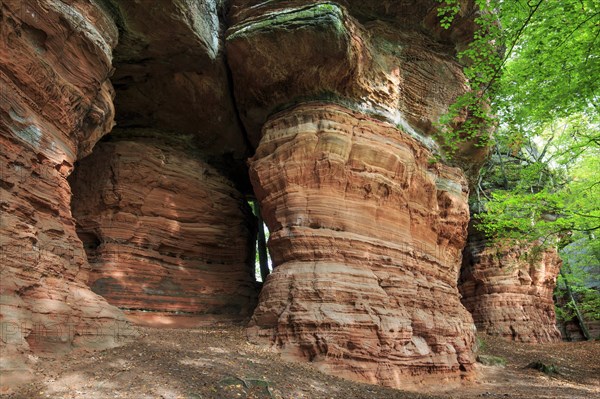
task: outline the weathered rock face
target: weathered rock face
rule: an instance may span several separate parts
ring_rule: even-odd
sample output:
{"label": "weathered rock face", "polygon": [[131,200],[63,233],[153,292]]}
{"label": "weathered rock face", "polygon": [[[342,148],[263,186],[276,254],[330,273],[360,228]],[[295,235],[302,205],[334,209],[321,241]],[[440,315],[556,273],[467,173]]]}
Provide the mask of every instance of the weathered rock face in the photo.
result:
{"label": "weathered rock face", "polygon": [[89,268],[81,242],[77,237],[70,207],[70,189],[66,179],[76,159],[88,153],[98,138],[109,131],[113,124],[112,89],[108,79],[111,69],[111,51],[116,43],[117,30],[113,22],[99,7],[89,2],[28,1],[6,0],[0,6],[0,143],[0,257],[0,319],[2,331],[0,341],[2,386],[27,378],[26,354],[33,352],[37,354],[65,352],[75,347],[108,347],[118,344],[120,339],[132,334],[121,312],[89,289],[86,284]]}
{"label": "weathered rock face", "polygon": [[[117,141],[100,146],[97,154],[81,162],[82,171],[72,178],[75,191],[74,211],[79,222],[79,230],[93,267],[90,283],[93,289],[121,308],[176,314],[223,314],[233,317],[249,316],[256,302],[256,290],[253,273],[253,230],[250,222],[253,218],[238,189],[249,189],[246,160],[250,152],[236,113],[223,48],[221,19],[223,2],[158,0],[150,8],[126,1],[109,0],[104,3],[119,27],[119,43],[114,52],[115,73],[111,78],[116,91],[116,120],[119,128],[110,134]],[[234,178],[235,188],[224,176]]]}
{"label": "weathered rock face", "polygon": [[[251,143],[258,148],[250,163],[250,177],[271,235],[269,246],[276,269],[266,281],[249,329],[249,339],[279,347],[291,357],[309,360],[328,372],[355,379],[404,388],[431,378],[450,381],[469,374],[472,364],[473,325],[471,317],[461,305],[456,284],[468,223],[467,183],[461,171],[431,161],[437,148],[434,122],[466,88],[464,75],[455,58],[456,48],[464,45],[472,29],[472,3],[464,2],[453,28],[446,32],[426,28],[436,25],[436,2],[383,2],[380,6],[363,2],[327,2],[299,1],[265,2],[241,0],[232,2],[226,34],[227,53],[239,112]],[[475,164],[483,153],[471,153]]]}
{"label": "weathered rock face", "polygon": [[[233,0],[229,2],[158,0],[148,7],[122,0],[26,0],[2,1],[0,85],[2,89],[2,219],[3,291],[2,323],[55,322],[76,324],[63,347],[78,345],[83,337],[94,336],[98,347],[112,345],[118,334],[103,329],[123,319],[121,313],[83,285],[89,280],[95,290],[120,307],[171,312],[249,314],[255,295],[249,267],[252,255],[250,215],[239,191],[251,194],[250,180],[272,233],[270,246],[277,268],[266,283],[249,331],[252,340],[277,345],[292,357],[312,360],[328,372],[365,381],[400,387],[430,379],[450,381],[469,375],[472,365],[473,323],[459,299],[456,283],[468,222],[467,185],[463,172],[431,159],[440,152],[435,121],[468,86],[454,54],[466,45],[474,30],[474,1],[462,0],[451,30],[439,29],[436,0],[417,1],[343,2]],[[1,361],[7,371],[23,366],[19,355],[35,348],[57,349],[56,338],[35,341],[29,326],[1,344],[11,353]],[[70,188],[66,179],[78,159],[82,167],[72,179],[79,231],[93,266],[92,275],[70,211]],[[475,168],[486,151],[464,147],[459,155]],[[122,128],[84,160],[100,137],[113,128],[113,115]],[[248,177],[246,159],[256,149]],[[88,331],[99,320],[102,333]]]}
{"label": "weathered rock face", "polygon": [[537,251],[531,246],[525,248],[517,247],[506,249],[499,249],[487,246],[487,241],[471,227],[468,244],[465,249],[459,284],[463,304],[471,313],[479,331],[493,335],[503,336],[513,340],[525,342],[551,342],[558,341],[562,338],[556,326],[553,296],[553,292],[562,262],[555,249]]}
{"label": "weathered rock face", "polygon": [[430,162],[431,153],[410,136],[394,127],[334,105],[316,103],[293,108],[271,118],[264,128],[260,146],[251,161],[251,178],[270,232],[270,249],[276,269],[266,282],[249,329],[250,340],[277,345],[291,357],[310,360],[326,371],[353,379],[404,388],[432,377],[449,381],[471,370],[472,362],[473,328],[471,316],[460,304],[456,284],[468,218],[466,181],[459,170]]}
{"label": "weathered rock face", "polygon": [[100,142],[92,155],[81,161],[70,180],[74,191],[73,213],[77,220],[79,236],[83,241],[92,268],[89,283],[93,291],[105,297],[111,303],[125,309],[193,314],[214,314],[248,318],[255,306],[257,293],[254,281],[254,221],[251,210],[231,182],[221,176],[215,169],[200,161],[187,149],[164,144],[156,140]]}
{"label": "weathered rock face", "polygon": [[233,77],[236,97],[241,117],[253,145],[258,145],[262,126],[270,114],[292,104],[309,100],[332,100],[402,127],[410,133],[430,136],[435,134],[434,123],[458,95],[466,91],[465,78],[455,56],[456,47],[465,44],[458,38],[473,30],[472,15],[473,5],[465,1],[452,29],[443,33],[423,28],[437,25],[435,1],[383,2],[349,1],[346,8],[336,2],[292,1],[268,2],[238,0],[233,2],[230,14],[230,27],[226,33],[227,54]]}
{"label": "weathered rock face", "polygon": [[120,28],[119,43],[114,52],[115,72],[111,79],[117,94],[115,100],[117,126],[124,128],[149,127],[155,134],[168,137],[186,135],[191,137],[204,158],[245,189],[249,189],[245,162],[251,152],[239,123],[225,60],[221,17],[225,1],[199,0],[152,0],[152,6],[142,6],[136,2],[117,0],[105,0]]}
{"label": "weathered rock face", "polygon": [[[584,341],[587,339],[576,316],[574,316],[568,320],[561,320],[557,317],[557,327],[561,334],[562,339],[566,341]],[[595,319],[592,315],[583,313],[582,316],[586,328],[591,339],[600,339],[600,320]],[[563,307],[569,304],[570,300],[567,294],[563,296],[555,297],[557,306]]]}

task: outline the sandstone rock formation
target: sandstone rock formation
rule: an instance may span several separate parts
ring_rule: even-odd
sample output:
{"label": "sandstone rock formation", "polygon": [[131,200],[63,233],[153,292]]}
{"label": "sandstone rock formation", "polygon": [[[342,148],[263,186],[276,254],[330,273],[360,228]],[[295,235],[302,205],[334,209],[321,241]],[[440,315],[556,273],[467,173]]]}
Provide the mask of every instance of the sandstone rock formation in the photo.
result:
{"label": "sandstone rock formation", "polygon": [[[466,88],[464,75],[455,58],[456,48],[464,45],[472,29],[472,4],[465,2],[452,30],[443,33],[422,28],[436,24],[435,2],[404,2],[379,6],[352,1],[343,3],[234,1],[229,15],[230,25],[226,33],[227,51],[240,116],[252,144],[259,146],[250,162],[250,177],[271,234],[269,247],[276,267],[264,286],[248,332],[252,341],[274,345],[293,358],[312,361],[325,371],[353,379],[404,388],[431,378],[454,381],[472,370],[473,325],[471,317],[460,304],[456,282],[468,223],[467,183],[461,171],[431,160],[437,151],[435,121]],[[485,151],[471,154],[475,164]]]}
{"label": "sandstone rock formation", "polygon": [[[456,282],[466,237],[468,184],[463,171],[444,162],[435,122],[468,86],[455,52],[467,45],[473,34],[476,9],[472,0],[463,0],[450,30],[440,28],[436,0],[319,2],[310,0],[269,2],[254,0],[208,1],[156,0],[149,6],[123,0],[7,0],[2,2],[1,63],[2,217],[3,293],[2,322],[56,321],[76,324],[63,347],[73,347],[87,334],[97,337],[97,347],[109,346],[122,332],[104,332],[105,327],[124,320],[121,312],[84,286],[89,277],[93,288],[119,307],[167,312],[249,314],[256,300],[250,270],[253,231],[243,195],[256,195],[271,233],[270,248],[276,268],[265,284],[249,330],[250,339],[277,347],[294,358],[313,361],[326,371],[363,381],[401,387],[429,380],[450,382],[471,375],[473,320],[460,303]],[[24,328],[13,342],[2,336],[4,370],[22,367],[22,354],[37,348],[57,349],[55,338],[34,343],[32,328]],[[457,156],[464,171],[476,170],[486,151],[467,144]],[[68,176],[75,165],[73,206],[81,238],[76,237]],[[113,127],[113,115],[121,128],[95,147],[96,142]],[[85,333],[98,320],[103,332]],[[90,277],[84,246],[93,268]]]}
{"label": "sandstone rock formation", "polygon": [[[456,49],[465,45],[473,31],[473,2],[461,1],[461,9],[451,30],[440,30],[435,1],[383,2],[350,1],[345,3],[304,1],[263,2],[248,0],[237,0],[232,3],[229,19],[230,26],[226,33],[227,55],[233,78],[236,101],[251,143],[256,146],[260,140],[261,128],[270,114],[294,104],[308,100],[335,100],[359,111],[401,126],[409,133],[432,137],[437,133],[434,124],[458,95],[466,92],[465,77],[455,58]],[[480,156],[473,151],[472,158]]]}
{"label": "sandstone rock formation", "polygon": [[83,241],[92,268],[89,283],[93,291],[103,296],[112,304],[124,309],[163,312],[228,315],[235,318],[249,316],[256,305],[256,290],[254,280],[254,230],[252,212],[237,190],[213,168],[195,158],[188,148],[164,144],[156,140],[146,140],[105,142],[98,144],[92,155],[81,161],[70,180],[73,188],[73,213],[77,220],[79,236]]}
{"label": "sandstone rock formation", "polygon": [[465,249],[459,284],[463,304],[471,312],[479,332],[501,336],[517,341],[538,343],[559,341],[562,337],[556,326],[556,320],[552,295],[556,284],[556,279],[562,263],[556,250],[552,248],[539,252],[534,245],[504,249],[488,246],[488,242],[473,227],[470,228],[469,243]]}
{"label": "sandstone rock formation", "polygon": [[120,311],[92,292],[86,285],[89,267],[80,241],[77,237],[70,207],[70,188],[66,179],[77,159],[89,153],[94,143],[113,127],[112,87],[108,79],[111,69],[111,52],[117,41],[117,30],[115,24],[102,9],[93,3],[83,1],[70,5],[61,2],[8,0],[1,3],[0,60],[0,205],[0,320],[2,331],[0,338],[0,372],[3,385],[29,377],[24,355],[31,352],[38,354],[64,352],[76,347],[111,347],[132,333]]}
{"label": "sandstone rock formation", "polygon": [[[561,333],[563,340],[570,341],[584,341],[586,339],[577,320],[574,318],[565,322],[559,321],[557,323],[557,327]],[[592,339],[600,339],[600,321],[584,315],[584,321],[589,334]],[[564,305],[566,302],[559,299],[557,302],[558,305]]]}
{"label": "sandstone rock formation", "polygon": [[397,387],[405,387],[433,376],[449,380],[472,368],[473,320],[459,302],[456,281],[468,218],[466,181],[459,170],[430,162],[431,154],[417,141],[395,127],[335,105],[312,103],[288,110],[271,118],[264,128],[260,146],[251,162],[251,176],[267,224],[271,230],[270,249],[276,268],[265,284],[249,330],[250,339],[275,344],[290,356],[310,360],[326,371],[350,378]]}
{"label": "sandstone rock formation", "polygon": [[75,193],[74,210],[78,220],[78,229],[93,267],[90,283],[91,288],[122,309],[161,312],[170,317],[176,314],[207,314],[238,318],[250,316],[256,302],[257,290],[254,280],[254,219],[239,189],[249,190],[246,161],[250,151],[236,114],[221,35],[222,2],[159,0],[148,8],[132,2],[106,1],[107,8],[119,27],[119,42],[114,51],[115,74],[111,77],[116,93],[115,104],[118,129],[110,133],[116,142],[100,144],[96,153],[81,162],[81,171],[72,178]]}
{"label": "sandstone rock formation", "polygon": [[112,15],[119,26],[120,32],[119,42],[114,51],[115,72],[111,79],[116,91],[115,101],[117,126],[121,128],[135,128],[144,127],[152,130],[153,136],[172,137],[189,136],[203,159],[209,162],[234,181],[239,188],[250,191],[247,175],[246,160],[251,153],[237,115],[225,55],[222,33],[224,28],[220,17],[223,13],[227,1],[152,0],[152,6],[145,6],[135,2],[119,0],[106,0]]}

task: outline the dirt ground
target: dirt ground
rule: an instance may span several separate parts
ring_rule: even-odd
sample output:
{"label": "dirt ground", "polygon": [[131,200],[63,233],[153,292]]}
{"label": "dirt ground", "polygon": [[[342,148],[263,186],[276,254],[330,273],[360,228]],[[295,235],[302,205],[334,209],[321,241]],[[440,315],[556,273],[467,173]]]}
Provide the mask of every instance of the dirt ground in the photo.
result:
{"label": "dirt ground", "polygon": [[[534,398],[600,398],[600,341],[541,345],[512,344],[493,337],[480,337],[480,354],[497,356],[506,360],[506,366],[478,366],[479,380],[458,390],[433,394],[408,392],[352,382],[323,374],[306,364],[293,363],[282,360],[277,354],[246,342],[243,326],[227,324],[215,327],[176,329],[141,327],[138,339],[119,348],[97,352],[78,352],[56,359],[33,359],[36,377],[34,382],[21,386],[17,392],[4,396],[8,398],[136,398],[182,398],[189,399],[212,398],[300,398],[320,399],[341,398]],[[525,366],[536,361],[555,366],[558,373],[550,375]]]}

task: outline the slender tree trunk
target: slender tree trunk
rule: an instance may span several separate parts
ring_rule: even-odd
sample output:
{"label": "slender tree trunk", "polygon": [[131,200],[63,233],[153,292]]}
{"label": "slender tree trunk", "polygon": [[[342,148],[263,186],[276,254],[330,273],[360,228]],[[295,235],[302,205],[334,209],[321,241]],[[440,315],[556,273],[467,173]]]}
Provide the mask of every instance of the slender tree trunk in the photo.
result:
{"label": "slender tree trunk", "polygon": [[[567,321],[563,319],[558,323],[558,324],[563,340],[570,341],[568,342],[572,341],[572,338],[568,330]],[[554,303],[558,304],[561,299],[556,293],[553,295]]]}
{"label": "slender tree trunk", "polygon": [[503,182],[503,187],[508,190],[509,183],[506,175],[505,166],[504,168],[503,154],[501,154],[497,145],[495,147],[497,155],[499,159],[501,174],[502,172]]}
{"label": "slender tree trunk", "polygon": [[260,208],[257,201],[252,201],[254,211],[258,219],[258,250],[260,271],[263,283],[265,281],[270,272],[268,265],[268,257],[267,253],[265,233],[264,228],[264,224],[260,210]]}
{"label": "slender tree trunk", "polygon": [[577,303],[573,294],[569,283],[565,275],[563,268],[561,268],[560,273],[565,283],[567,294],[574,307],[579,326],[585,339],[590,340],[591,338],[588,330],[584,320],[578,308]]}

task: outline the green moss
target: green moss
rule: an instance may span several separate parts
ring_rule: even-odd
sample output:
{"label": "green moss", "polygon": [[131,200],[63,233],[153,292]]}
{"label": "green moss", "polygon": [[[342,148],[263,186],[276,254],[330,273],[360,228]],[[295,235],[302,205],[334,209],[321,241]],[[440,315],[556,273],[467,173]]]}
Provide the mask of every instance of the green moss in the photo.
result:
{"label": "green moss", "polygon": [[501,357],[489,355],[481,355],[477,356],[477,361],[482,364],[488,366],[499,366],[503,367],[506,366],[506,359],[505,359]]}
{"label": "green moss", "polygon": [[558,368],[553,364],[544,364],[544,363],[540,361],[536,361],[527,365],[527,368],[531,368],[540,371],[545,374],[550,375],[560,374]]}
{"label": "green moss", "polygon": [[231,40],[250,35],[258,31],[274,29],[287,29],[299,26],[316,25],[322,25],[333,26],[335,31],[339,34],[344,34],[347,32],[344,24],[344,14],[342,8],[336,4],[332,3],[318,3],[311,6],[268,14],[257,20],[237,25],[235,31],[227,36],[227,40]]}

